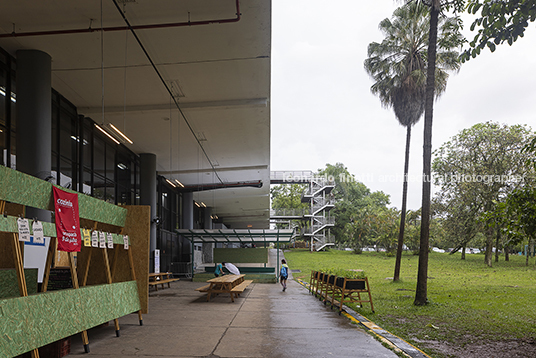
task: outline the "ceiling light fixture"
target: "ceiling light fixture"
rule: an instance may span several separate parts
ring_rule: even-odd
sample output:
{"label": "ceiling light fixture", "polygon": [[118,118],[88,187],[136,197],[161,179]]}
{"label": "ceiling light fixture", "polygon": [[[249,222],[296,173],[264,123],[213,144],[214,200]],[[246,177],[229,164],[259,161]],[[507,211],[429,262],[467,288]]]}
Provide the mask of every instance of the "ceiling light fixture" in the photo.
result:
{"label": "ceiling light fixture", "polygon": [[110,128],[115,134],[119,136],[119,140],[123,142],[128,142],[129,144],[133,144],[133,141],[131,140],[116,127],[111,123],[109,123],[105,125],[105,127]]}
{"label": "ceiling light fixture", "polygon": [[175,182],[182,188],[186,187],[179,181],[180,180],[175,179]]}
{"label": "ceiling light fixture", "polygon": [[200,204],[194,201],[194,204],[198,207],[200,207]]}
{"label": "ceiling light fixture", "polygon": [[173,182],[168,179],[166,179],[167,184],[168,183],[175,188],[176,186]]}
{"label": "ceiling light fixture", "polygon": [[97,124],[95,122],[95,127],[97,128],[104,134],[114,142],[117,144],[119,144],[121,143],[110,134]]}

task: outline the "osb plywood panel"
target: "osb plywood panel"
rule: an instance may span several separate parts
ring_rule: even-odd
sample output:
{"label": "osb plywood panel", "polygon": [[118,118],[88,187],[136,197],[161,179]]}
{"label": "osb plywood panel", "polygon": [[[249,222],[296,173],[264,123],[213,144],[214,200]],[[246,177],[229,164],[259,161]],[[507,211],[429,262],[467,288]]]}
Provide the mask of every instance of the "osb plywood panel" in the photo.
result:
{"label": "osb plywood panel", "polygon": [[[0,269],[0,299],[10,298],[15,297],[20,297],[20,293],[18,285],[18,281],[16,271],[15,269]],[[27,290],[29,295],[37,293],[37,279],[38,269],[24,269],[25,277],[27,286]]]}
{"label": "osb plywood panel", "polygon": [[245,263],[268,263],[268,248],[214,248],[214,262],[218,262]]}
{"label": "osb plywood panel", "polygon": [[[106,274],[105,262],[103,256],[103,249],[98,248],[82,247],[80,251],[77,256],[77,272],[80,284],[82,283],[82,279],[89,255],[90,250],[92,250],[87,281],[86,285],[97,285],[107,283]],[[108,252],[108,256],[113,255],[113,249],[106,249]]]}
{"label": "osb plywood panel", "polygon": [[[112,268],[115,266],[115,274],[113,277],[113,282],[120,282],[132,280],[131,275],[128,257],[128,251],[124,249],[124,245],[115,245],[113,252],[109,250],[110,260],[110,264]],[[117,258],[117,262],[114,261],[115,258]]]}
{"label": "osb plywood panel", "polygon": [[132,281],[113,284],[55,291],[24,297],[0,300],[0,358],[12,357],[91,328],[119,317],[138,311],[140,308],[136,283]]}
{"label": "osb plywood panel", "polygon": [[128,211],[127,217],[125,225],[124,234],[128,234],[131,242],[130,248],[132,252],[136,277],[138,284],[138,288],[140,295],[140,303],[144,314],[148,313],[149,277],[149,254],[150,232],[150,206],[124,206]]}
{"label": "osb plywood panel", "polygon": [[3,232],[0,229],[0,268],[6,268],[10,269],[16,267],[15,263],[13,259],[12,243],[11,242],[13,233]]}
{"label": "osb plywood panel", "polygon": [[[53,203],[52,184],[43,180],[34,177],[0,165],[0,199],[14,203],[47,210],[53,211],[54,208]],[[81,218],[88,219],[120,227],[124,226],[127,212],[123,208],[89,196],[68,189],[60,188],[65,191],[78,194],[79,208],[79,214]]]}
{"label": "osb plywood panel", "polygon": [[2,214],[18,217],[25,214],[25,207],[22,205],[6,202],[4,211]]}

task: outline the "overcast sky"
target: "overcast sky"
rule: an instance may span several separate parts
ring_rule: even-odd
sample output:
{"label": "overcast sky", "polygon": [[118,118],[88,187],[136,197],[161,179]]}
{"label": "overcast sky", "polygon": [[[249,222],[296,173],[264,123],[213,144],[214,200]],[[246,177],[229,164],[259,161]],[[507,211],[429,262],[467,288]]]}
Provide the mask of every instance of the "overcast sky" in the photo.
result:
{"label": "overcast sky", "polygon": [[[392,206],[401,207],[402,180],[406,129],[399,125],[391,109],[382,109],[379,99],[370,93],[372,81],[363,68],[369,42],[382,42],[383,36],[377,27],[381,20],[390,17],[399,3],[392,0],[365,1],[359,0],[273,0],[272,25],[271,149],[271,170],[317,170],[339,162],[373,191],[380,190],[390,195]],[[450,75],[446,91],[434,106],[432,146],[436,149],[462,130],[480,122],[491,121],[508,124],[527,124],[536,130],[536,26],[532,23],[524,36],[511,46],[503,43],[493,54],[486,50],[478,57],[463,65],[459,73]],[[418,209],[421,205],[421,190],[423,127],[424,117],[413,127],[412,134],[408,194],[408,209]],[[471,17],[466,19],[464,33],[471,40],[475,34],[469,30]]]}

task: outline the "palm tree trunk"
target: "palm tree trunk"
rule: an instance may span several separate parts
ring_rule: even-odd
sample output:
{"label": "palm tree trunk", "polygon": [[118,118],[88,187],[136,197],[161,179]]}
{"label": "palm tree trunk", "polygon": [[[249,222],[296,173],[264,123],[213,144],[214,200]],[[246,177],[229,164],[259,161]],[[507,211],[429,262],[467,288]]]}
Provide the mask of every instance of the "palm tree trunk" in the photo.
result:
{"label": "palm tree trunk", "polygon": [[407,202],[407,187],[408,185],[407,180],[409,164],[410,141],[411,137],[411,124],[407,126],[405,158],[404,172],[403,187],[402,205],[399,231],[398,242],[394,274],[393,281],[399,281],[400,277],[401,261],[401,257],[403,249],[404,236],[405,226],[406,210]]}
{"label": "palm tree trunk", "polygon": [[423,175],[422,208],[419,258],[418,274],[414,305],[424,305],[428,303],[427,294],[427,284],[428,262],[430,214],[431,200],[431,160],[432,138],[433,105],[434,97],[435,72],[436,64],[436,50],[438,26],[438,18],[441,8],[440,0],[433,0],[431,5],[429,38],[427,68],[427,76],[425,106],[424,136],[423,153]]}

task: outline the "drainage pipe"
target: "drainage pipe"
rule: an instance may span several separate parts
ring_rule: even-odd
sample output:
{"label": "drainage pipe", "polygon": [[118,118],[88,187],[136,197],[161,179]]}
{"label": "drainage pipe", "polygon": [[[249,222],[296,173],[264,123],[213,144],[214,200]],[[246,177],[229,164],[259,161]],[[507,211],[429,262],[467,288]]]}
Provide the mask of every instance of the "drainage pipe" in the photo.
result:
{"label": "drainage pipe", "polygon": [[[131,29],[127,26],[118,26],[116,27],[92,28],[60,30],[28,32],[16,32],[0,34],[0,38],[19,37],[54,35],[68,34],[89,33],[103,31],[107,32],[110,31],[126,31]],[[140,30],[151,29],[166,28],[190,26],[200,25],[219,24],[238,22],[241,18],[239,0],[236,0],[236,18],[198,21],[191,21],[175,23],[155,24],[133,26],[132,25],[132,30]]]}

